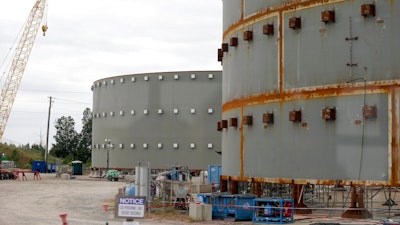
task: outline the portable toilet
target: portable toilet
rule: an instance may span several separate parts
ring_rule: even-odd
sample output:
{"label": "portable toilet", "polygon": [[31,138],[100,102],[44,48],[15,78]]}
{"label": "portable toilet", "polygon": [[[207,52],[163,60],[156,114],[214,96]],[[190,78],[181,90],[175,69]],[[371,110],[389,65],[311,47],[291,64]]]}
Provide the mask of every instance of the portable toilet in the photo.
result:
{"label": "portable toilet", "polygon": [[72,175],[82,175],[82,162],[80,161],[73,161],[72,164]]}
{"label": "portable toilet", "polygon": [[219,190],[220,181],[220,177],[222,173],[222,166],[220,165],[209,165],[208,168],[208,183],[211,184],[212,184],[212,191],[215,192]]}

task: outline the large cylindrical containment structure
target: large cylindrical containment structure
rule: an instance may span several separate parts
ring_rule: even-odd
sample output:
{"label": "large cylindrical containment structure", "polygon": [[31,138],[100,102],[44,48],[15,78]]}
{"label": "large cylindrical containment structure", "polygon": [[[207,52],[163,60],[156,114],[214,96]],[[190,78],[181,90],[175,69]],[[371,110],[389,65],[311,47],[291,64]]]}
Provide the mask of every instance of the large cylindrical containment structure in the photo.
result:
{"label": "large cylindrical containment structure", "polygon": [[222,180],[282,183],[291,184],[334,184],[339,181],[345,185],[382,185],[399,186],[399,114],[400,72],[400,2],[393,0],[315,0],[291,1],[276,0],[272,1],[256,0],[223,0],[223,43],[217,55],[223,66],[222,121],[228,121],[228,126],[222,130]]}
{"label": "large cylindrical containment structure", "polygon": [[221,118],[222,75],[221,71],[180,71],[178,72],[167,72],[125,75],[106,78],[95,81],[92,87],[93,93],[93,135],[92,166],[98,168],[133,169],[139,162],[150,163],[151,169],[164,169],[173,166],[186,166],[190,169],[206,169],[209,164],[221,164],[221,135],[216,129],[215,125]]}

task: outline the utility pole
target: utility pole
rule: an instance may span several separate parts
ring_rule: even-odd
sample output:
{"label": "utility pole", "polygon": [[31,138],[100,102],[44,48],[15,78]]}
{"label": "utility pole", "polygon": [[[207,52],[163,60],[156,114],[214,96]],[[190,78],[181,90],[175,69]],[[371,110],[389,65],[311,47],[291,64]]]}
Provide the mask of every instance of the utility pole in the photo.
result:
{"label": "utility pole", "polygon": [[48,172],[48,168],[47,164],[48,160],[48,152],[49,148],[48,150],[49,142],[49,132],[50,120],[51,110],[53,99],[52,101],[52,96],[50,96],[49,99],[49,106],[48,113],[47,130],[46,141],[45,158],[45,162],[46,170],[45,168],[46,173]]}

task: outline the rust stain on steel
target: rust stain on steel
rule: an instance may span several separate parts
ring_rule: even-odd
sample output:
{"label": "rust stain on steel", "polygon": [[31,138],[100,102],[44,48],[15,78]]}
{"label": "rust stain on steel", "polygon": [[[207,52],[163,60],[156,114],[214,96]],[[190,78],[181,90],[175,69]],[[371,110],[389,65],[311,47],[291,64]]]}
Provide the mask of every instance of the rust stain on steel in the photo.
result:
{"label": "rust stain on steel", "polygon": [[242,107],[241,110],[241,118],[240,137],[240,176],[243,177],[244,177],[244,118],[244,107]]}
{"label": "rust stain on steel", "polygon": [[241,0],[241,20],[243,20],[245,13],[245,0]]}
{"label": "rust stain on steel", "polygon": [[[278,28],[279,36],[279,57],[278,62],[279,60],[279,76],[278,80],[279,84],[279,92],[282,92],[283,90],[284,72],[283,55],[283,35],[282,22],[279,22]],[[280,12],[279,15],[279,21],[282,21],[283,17],[282,12]]]}
{"label": "rust stain on steel", "polygon": [[394,86],[399,87],[399,84],[396,82],[391,83],[391,82],[386,83],[378,82],[368,82],[364,88],[364,84],[349,84],[347,83],[334,85],[324,86],[319,86],[288,90],[280,92],[264,93],[245,97],[227,102],[223,103],[222,112],[224,113],[233,109],[244,107],[252,105],[257,105],[274,102],[283,101],[291,101],[300,99],[304,99],[308,100],[316,98],[335,97],[339,96],[354,95],[361,95],[365,93],[367,94],[386,93],[390,92],[390,88]]}
{"label": "rust stain on steel", "polygon": [[264,183],[287,184],[295,184],[304,185],[308,184],[319,185],[335,185],[339,182],[341,185],[348,186],[375,186],[379,187],[386,186],[400,186],[399,184],[395,184],[385,181],[377,181],[355,180],[329,180],[307,179],[301,179],[279,178],[272,178],[252,177],[248,177],[230,176],[222,175],[220,180],[224,180],[238,182],[245,182]]}
{"label": "rust stain on steel", "polygon": [[[329,4],[340,2],[342,2],[345,0],[317,0],[301,1],[297,1],[287,2],[270,7],[266,9],[262,10],[255,14],[244,19],[244,0],[242,0],[241,5],[241,17],[242,19],[237,22],[233,24],[224,31],[223,36],[223,40],[235,31],[239,30],[243,27],[248,25],[259,21],[271,14],[279,12],[282,13],[284,12],[297,10],[299,9],[313,7],[318,5]],[[282,23],[282,20],[279,21]]]}
{"label": "rust stain on steel", "polygon": [[398,95],[399,93],[397,88],[392,87],[391,92],[391,104],[389,104],[390,110],[389,115],[392,126],[391,131],[391,161],[389,158],[389,162],[392,162],[391,169],[391,173],[392,173],[390,178],[392,181],[392,183],[398,183],[399,179],[398,169],[399,165],[398,163],[399,139],[399,134],[398,130],[399,126],[398,121],[399,123],[398,112],[396,109],[398,109],[399,105],[398,104],[399,99]]}

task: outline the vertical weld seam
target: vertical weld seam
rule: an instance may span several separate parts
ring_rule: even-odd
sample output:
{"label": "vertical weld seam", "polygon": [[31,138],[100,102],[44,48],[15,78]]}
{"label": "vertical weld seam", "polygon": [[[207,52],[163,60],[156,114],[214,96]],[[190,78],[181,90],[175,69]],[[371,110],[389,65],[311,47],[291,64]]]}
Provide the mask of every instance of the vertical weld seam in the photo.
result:
{"label": "vertical weld seam", "polygon": [[392,122],[391,120],[392,128],[392,132],[391,137],[392,141],[391,148],[391,160],[392,166],[391,170],[392,174],[391,178],[392,180],[392,184],[397,184],[398,182],[398,152],[399,151],[398,146],[399,141],[398,132],[398,126],[399,122],[398,113],[398,93],[396,88],[392,88],[391,91],[391,112]]}
{"label": "vertical weld seam", "polygon": [[244,108],[242,105],[241,110],[241,126],[240,130],[241,134],[240,143],[240,177],[243,178],[244,176]]}
{"label": "vertical weld seam", "polygon": [[245,2],[244,1],[246,0],[242,0],[241,3],[241,20],[245,19],[244,18],[244,12],[245,6]]}
{"label": "vertical weld seam", "polygon": [[279,35],[279,57],[278,61],[279,65],[279,75],[278,80],[279,78],[278,85],[279,85],[278,89],[281,94],[283,91],[283,29],[282,31],[283,23],[283,12],[281,11],[279,11],[278,31]]}

